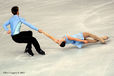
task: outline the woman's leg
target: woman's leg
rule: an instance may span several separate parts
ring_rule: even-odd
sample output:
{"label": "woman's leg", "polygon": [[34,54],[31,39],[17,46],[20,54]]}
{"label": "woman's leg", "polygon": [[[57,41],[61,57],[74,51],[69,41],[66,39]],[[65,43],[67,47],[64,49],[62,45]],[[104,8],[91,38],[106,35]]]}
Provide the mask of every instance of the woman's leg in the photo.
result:
{"label": "woman's leg", "polygon": [[86,39],[88,42],[89,43],[94,43],[98,42],[98,40]]}
{"label": "woman's leg", "polygon": [[85,32],[83,33],[84,39],[87,39],[89,37],[94,38],[92,39],[97,40],[101,42],[101,43],[105,43],[105,41],[101,38],[97,36],[87,32]]}
{"label": "woman's leg", "polygon": [[[89,43],[95,43],[99,41],[100,40],[98,40],[86,39],[88,42]],[[103,40],[107,40],[108,38],[108,36],[105,36],[101,37]]]}

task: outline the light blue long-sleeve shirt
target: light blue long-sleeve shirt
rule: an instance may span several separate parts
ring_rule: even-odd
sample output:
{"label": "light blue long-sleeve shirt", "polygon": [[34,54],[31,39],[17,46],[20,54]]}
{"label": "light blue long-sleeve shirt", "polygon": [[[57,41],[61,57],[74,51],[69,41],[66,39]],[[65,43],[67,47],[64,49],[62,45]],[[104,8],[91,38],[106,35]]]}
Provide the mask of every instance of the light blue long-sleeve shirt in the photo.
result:
{"label": "light blue long-sleeve shirt", "polygon": [[29,23],[27,22],[22,18],[17,15],[13,15],[3,26],[6,31],[10,30],[6,27],[9,25],[10,25],[11,31],[11,35],[14,35],[19,33],[20,31],[21,23],[22,23],[35,30],[38,31],[38,28],[37,28]]}

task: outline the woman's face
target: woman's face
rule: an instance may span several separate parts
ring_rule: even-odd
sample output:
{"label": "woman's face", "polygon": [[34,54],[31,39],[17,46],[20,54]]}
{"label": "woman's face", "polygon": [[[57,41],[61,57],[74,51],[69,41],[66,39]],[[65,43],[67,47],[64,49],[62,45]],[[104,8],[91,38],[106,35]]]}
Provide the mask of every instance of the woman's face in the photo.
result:
{"label": "woman's face", "polygon": [[58,40],[58,44],[60,45],[64,40],[65,42],[64,38],[62,38]]}

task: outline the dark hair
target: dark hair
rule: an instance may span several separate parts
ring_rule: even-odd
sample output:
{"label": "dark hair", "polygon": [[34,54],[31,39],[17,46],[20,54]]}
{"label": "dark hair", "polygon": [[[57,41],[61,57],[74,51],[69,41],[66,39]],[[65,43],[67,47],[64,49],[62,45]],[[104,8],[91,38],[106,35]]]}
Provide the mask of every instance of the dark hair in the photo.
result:
{"label": "dark hair", "polygon": [[64,40],[60,45],[60,47],[65,47],[66,42]]}
{"label": "dark hair", "polygon": [[11,10],[12,14],[15,15],[17,14],[19,7],[17,6],[13,6]]}

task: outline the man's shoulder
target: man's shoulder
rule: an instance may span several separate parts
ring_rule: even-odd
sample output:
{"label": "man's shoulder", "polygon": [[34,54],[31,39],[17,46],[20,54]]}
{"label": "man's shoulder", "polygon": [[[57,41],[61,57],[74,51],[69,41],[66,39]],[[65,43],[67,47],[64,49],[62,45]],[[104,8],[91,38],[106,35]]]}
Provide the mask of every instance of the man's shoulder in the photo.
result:
{"label": "man's shoulder", "polygon": [[12,18],[11,16],[9,20],[10,22],[15,21],[23,21],[21,22],[25,21],[25,19],[19,16],[15,15],[12,16]]}
{"label": "man's shoulder", "polygon": [[24,18],[19,16],[19,18],[21,21],[25,21],[25,19]]}

